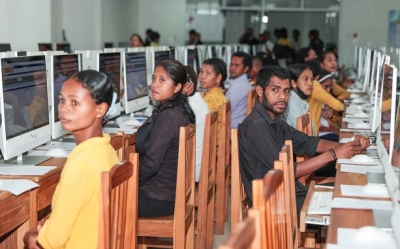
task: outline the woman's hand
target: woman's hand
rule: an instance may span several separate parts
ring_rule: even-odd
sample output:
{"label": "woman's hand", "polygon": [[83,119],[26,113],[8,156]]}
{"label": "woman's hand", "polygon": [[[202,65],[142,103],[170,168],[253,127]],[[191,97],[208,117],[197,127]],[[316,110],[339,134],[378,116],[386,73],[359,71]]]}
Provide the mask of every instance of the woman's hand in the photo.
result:
{"label": "woman's hand", "polygon": [[25,248],[30,249],[43,249],[43,247],[39,244],[37,240],[38,234],[41,229],[41,227],[39,224],[37,227],[29,230],[25,235],[23,239]]}

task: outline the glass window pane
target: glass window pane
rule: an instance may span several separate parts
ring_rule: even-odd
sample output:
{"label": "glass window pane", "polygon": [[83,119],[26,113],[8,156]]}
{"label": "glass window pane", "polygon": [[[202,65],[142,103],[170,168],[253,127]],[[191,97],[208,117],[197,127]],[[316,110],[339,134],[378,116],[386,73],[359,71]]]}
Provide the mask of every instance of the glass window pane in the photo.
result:
{"label": "glass window pane", "polygon": [[334,9],[338,9],[339,4],[338,0],[304,0],[304,8],[325,8]]}

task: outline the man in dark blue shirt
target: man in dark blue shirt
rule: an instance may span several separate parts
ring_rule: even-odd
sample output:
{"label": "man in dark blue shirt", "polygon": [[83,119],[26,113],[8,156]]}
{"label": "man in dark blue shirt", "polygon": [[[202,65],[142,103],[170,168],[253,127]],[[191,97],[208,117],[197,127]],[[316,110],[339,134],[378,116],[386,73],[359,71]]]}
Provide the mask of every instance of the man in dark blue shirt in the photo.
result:
{"label": "man in dark blue shirt", "polygon": [[[323,153],[319,155],[294,165],[296,178],[306,175],[316,170],[337,158],[349,158],[364,151],[369,145],[369,140],[362,136],[356,136],[354,141],[343,144],[320,139],[316,137],[309,136],[295,129],[280,119],[279,115],[283,113],[286,109],[291,90],[290,81],[290,76],[287,70],[278,66],[268,66],[262,68],[257,75],[256,84],[256,92],[259,98],[252,112],[239,126],[239,141],[240,169],[243,183],[248,196],[250,205],[252,205],[252,194],[251,183],[253,179],[261,179],[274,165],[274,161],[279,159],[279,154],[286,140],[293,140],[293,153],[303,154],[314,156],[316,152]],[[296,201],[298,214],[300,210],[307,192],[307,188],[296,180]]]}

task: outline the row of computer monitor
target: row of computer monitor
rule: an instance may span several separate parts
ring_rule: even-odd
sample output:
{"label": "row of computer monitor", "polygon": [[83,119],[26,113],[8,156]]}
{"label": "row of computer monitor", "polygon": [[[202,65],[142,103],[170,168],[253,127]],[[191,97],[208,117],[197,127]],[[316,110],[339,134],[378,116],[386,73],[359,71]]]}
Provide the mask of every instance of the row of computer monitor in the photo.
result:
{"label": "row of computer monitor", "polygon": [[[38,43],[38,51],[50,51],[54,50],[58,51],[71,52],[71,48],[70,43]],[[9,43],[0,43],[0,52],[5,52],[12,51],[11,44]]]}

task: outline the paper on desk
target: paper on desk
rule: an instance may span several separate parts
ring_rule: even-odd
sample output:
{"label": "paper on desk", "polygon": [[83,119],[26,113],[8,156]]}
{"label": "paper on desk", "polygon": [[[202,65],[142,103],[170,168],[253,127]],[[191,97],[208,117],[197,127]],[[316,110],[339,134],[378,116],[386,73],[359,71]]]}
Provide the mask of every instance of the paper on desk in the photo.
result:
{"label": "paper on desk", "polygon": [[342,184],[341,186],[340,184],[341,192],[342,196],[348,196],[367,197],[372,197],[385,198],[389,198],[390,196],[386,188],[386,193],[368,193],[363,191],[362,188],[365,186],[350,185],[346,185]]}
{"label": "paper on desk", "polygon": [[365,238],[359,239],[355,237],[355,233],[359,230],[356,229],[346,228],[338,228],[337,237],[338,245],[343,245],[355,247],[359,247],[371,249],[383,249],[381,248],[390,249],[395,249],[397,248],[394,236],[392,232],[388,232],[390,235],[390,239],[386,241],[382,240],[378,240],[380,239],[378,237],[375,241],[373,238],[368,238],[368,240]]}
{"label": "paper on desk", "polygon": [[354,161],[350,159],[339,159],[338,158],[337,163],[343,164],[360,165],[382,165],[379,159],[374,159],[373,158],[374,162],[364,163],[366,162],[360,162]]}
{"label": "paper on desk", "polygon": [[382,173],[386,173],[385,172],[383,167],[379,165],[377,166],[368,166],[356,165],[342,164],[340,168],[341,172],[356,173],[362,174],[366,174],[366,172]]}
{"label": "paper on desk", "polygon": [[0,165],[0,175],[15,175],[28,176],[26,175],[33,176],[39,176],[43,175],[56,168],[56,166],[44,166],[26,165],[22,166],[16,165],[10,165],[4,166]]}
{"label": "paper on desk", "polygon": [[38,187],[39,185],[32,181],[23,179],[0,179],[0,190],[7,191],[12,193],[17,196],[31,189]]}
{"label": "paper on desk", "polygon": [[371,209],[380,210],[392,210],[393,208],[392,203],[391,201],[373,200],[366,199],[350,198],[334,197],[332,201],[331,202],[331,208],[335,208],[356,209],[360,209],[373,210]]}

